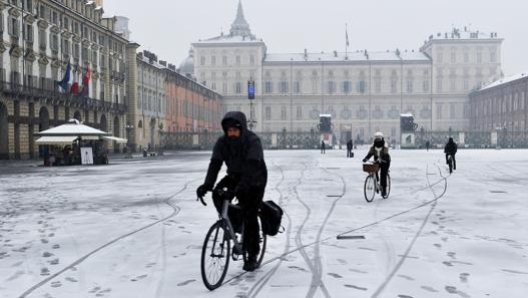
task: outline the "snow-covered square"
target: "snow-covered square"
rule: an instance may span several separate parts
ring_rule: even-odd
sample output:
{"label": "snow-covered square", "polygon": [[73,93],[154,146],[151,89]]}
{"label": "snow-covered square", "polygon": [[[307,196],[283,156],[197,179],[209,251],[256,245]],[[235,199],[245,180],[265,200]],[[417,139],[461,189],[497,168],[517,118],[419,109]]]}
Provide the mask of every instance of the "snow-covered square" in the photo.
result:
{"label": "snow-covered square", "polygon": [[[178,152],[155,158],[135,158],[131,160],[110,160],[109,166],[34,167],[9,165],[0,170],[0,297],[121,297],[125,298],[164,297],[471,297],[523,298],[528,295],[528,203],[526,198],[528,179],[528,161],[525,150],[458,150],[457,170],[450,176],[442,150],[392,150],[392,188],[388,200],[377,195],[372,203],[367,203],[363,195],[364,172],[360,163],[368,148],[355,149],[355,158],[346,158],[345,150],[328,150],[324,155],[316,151],[265,151],[269,177],[265,199],[272,199],[283,207],[285,232],[269,239],[263,265],[254,272],[247,273],[242,270],[243,261],[231,262],[224,285],[211,293],[203,286],[200,273],[201,248],[207,230],[218,218],[209,196],[207,208],[196,201],[195,189],[203,182],[211,152]],[[341,239],[336,236],[360,236]]]}

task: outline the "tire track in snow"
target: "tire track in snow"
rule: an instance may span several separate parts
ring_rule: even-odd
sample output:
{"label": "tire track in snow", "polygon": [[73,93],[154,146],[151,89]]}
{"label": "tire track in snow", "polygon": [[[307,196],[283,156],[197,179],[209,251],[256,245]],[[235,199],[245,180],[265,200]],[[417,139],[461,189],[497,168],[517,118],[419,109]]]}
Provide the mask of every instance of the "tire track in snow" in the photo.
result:
{"label": "tire track in snow", "polygon": [[429,165],[427,165],[426,170],[426,179],[435,200],[430,201],[431,206],[427,214],[423,220],[421,225],[415,234],[412,240],[407,247],[405,251],[400,257],[400,259],[396,265],[389,274],[384,280],[371,297],[372,298],[377,298],[382,294],[384,290],[400,269],[408,257],[410,252],[427,223],[431,215],[435,209],[439,198],[440,198],[446,193],[447,189],[447,177],[443,177],[440,167],[436,165],[440,175],[445,183],[443,190],[438,196],[435,190],[431,185],[429,178]]}
{"label": "tire track in snow", "polygon": [[[257,284],[262,284],[262,286],[254,285],[248,292],[248,297],[251,293],[254,298],[258,293],[269,280],[276,271],[281,264],[283,260],[282,258],[279,258],[279,264],[274,266],[262,279],[257,282]],[[284,252],[281,256],[286,254],[290,246],[291,222],[291,218],[288,213],[287,209],[283,209],[284,213],[288,220],[288,227],[286,230],[287,241]],[[280,195],[278,204],[281,205],[283,197],[283,195],[279,188],[280,184],[282,184],[285,178],[283,170],[272,161],[273,165],[280,170],[281,174],[281,178],[274,187]],[[233,281],[239,279],[250,272],[243,272],[232,277],[224,281],[221,285],[224,285]],[[260,268],[271,262],[267,261],[261,264]],[[251,292],[253,291],[258,291],[255,293]],[[304,163],[303,166],[307,166]],[[271,260],[277,260],[275,258]]]}
{"label": "tire track in snow", "polygon": [[[272,267],[267,273],[256,282],[248,292],[247,297],[257,297],[260,292],[263,288],[271,279],[281,265],[282,265],[283,259],[281,258],[278,263]],[[292,221],[286,209],[284,209],[284,214],[287,218],[288,224],[286,228],[286,243],[284,247],[284,254],[290,249],[290,238]],[[285,178],[283,169],[279,166],[276,166],[272,161],[272,163],[279,171],[281,175],[280,181],[276,184],[275,188],[279,195],[279,200],[278,205],[281,205],[283,199],[283,195],[279,187],[284,182]]]}

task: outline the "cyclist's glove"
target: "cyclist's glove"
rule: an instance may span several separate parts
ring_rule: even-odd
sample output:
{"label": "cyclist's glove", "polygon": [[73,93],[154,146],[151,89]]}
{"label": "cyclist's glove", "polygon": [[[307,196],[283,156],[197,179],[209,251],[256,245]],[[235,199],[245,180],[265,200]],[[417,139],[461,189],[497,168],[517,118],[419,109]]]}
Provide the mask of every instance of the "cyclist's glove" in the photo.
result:
{"label": "cyclist's glove", "polygon": [[208,187],[204,184],[199,186],[196,191],[197,197],[202,198],[204,197],[207,192],[208,191],[212,190],[210,189],[212,188]]}
{"label": "cyclist's glove", "polygon": [[362,163],[366,163],[367,161],[367,159],[365,157],[362,161],[364,162]]}

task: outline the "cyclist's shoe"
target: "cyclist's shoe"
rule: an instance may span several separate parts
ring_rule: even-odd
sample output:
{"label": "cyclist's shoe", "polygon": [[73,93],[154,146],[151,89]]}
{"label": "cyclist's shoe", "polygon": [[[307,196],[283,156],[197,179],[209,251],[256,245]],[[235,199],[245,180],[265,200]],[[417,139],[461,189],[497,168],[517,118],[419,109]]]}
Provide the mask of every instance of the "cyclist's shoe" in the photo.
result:
{"label": "cyclist's shoe", "polygon": [[257,257],[249,257],[245,262],[243,268],[243,270],[251,272],[257,269],[258,268],[258,264],[256,258]]}
{"label": "cyclist's shoe", "polygon": [[386,189],[385,187],[382,191],[382,197],[386,197],[387,195]]}

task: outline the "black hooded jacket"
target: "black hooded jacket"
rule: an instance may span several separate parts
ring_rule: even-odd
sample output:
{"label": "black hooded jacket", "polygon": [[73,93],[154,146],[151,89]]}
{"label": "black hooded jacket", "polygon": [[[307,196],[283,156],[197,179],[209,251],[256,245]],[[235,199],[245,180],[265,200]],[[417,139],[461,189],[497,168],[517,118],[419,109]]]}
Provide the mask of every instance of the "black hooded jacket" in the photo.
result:
{"label": "black hooded jacket", "polygon": [[452,156],[456,154],[457,150],[457,144],[455,143],[454,142],[452,137],[450,137],[448,142],[445,146],[444,151],[444,153],[452,155]]}
{"label": "black hooded jacket", "polygon": [[[209,189],[213,188],[222,165],[225,161],[227,168],[227,174],[235,179],[240,181],[238,185],[238,191],[246,191],[251,187],[265,187],[267,180],[267,168],[264,159],[263,150],[260,139],[257,135],[247,129],[247,121],[244,113],[236,111],[227,112],[222,121],[222,127],[224,131],[224,135],[219,138],[214,147],[212,156],[205,181],[205,186]],[[241,132],[240,137],[235,139],[231,139],[227,137],[227,123],[232,123],[234,121]]]}

